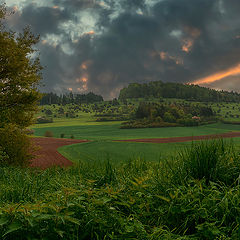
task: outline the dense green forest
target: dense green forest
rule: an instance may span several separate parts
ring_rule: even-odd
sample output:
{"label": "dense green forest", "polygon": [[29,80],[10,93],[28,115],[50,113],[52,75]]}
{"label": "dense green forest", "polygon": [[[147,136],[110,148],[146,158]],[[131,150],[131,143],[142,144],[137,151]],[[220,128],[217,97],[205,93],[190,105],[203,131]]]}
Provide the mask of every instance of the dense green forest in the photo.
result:
{"label": "dense green forest", "polygon": [[136,109],[130,121],[122,123],[121,128],[132,128],[155,127],[161,127],[182,126],[196,126],[216,121],[215,115],[211,107],[199,104],[200,103],[191,103],[163,104],[147,102],[140,102],[139,106]]}
{"label": "dense green forest", "polygon": [[145,83],[141,84],[137,83],[132,83],[127,86],[129,87],[123,88],[120,92],[119,99],[122,100],[132,98],[175,98],[188,100],[192,101],[209,102],[240,102],[240,94],[235,92],[219,91],[212,89],[207,88],[196,85],[189,85],[177,83],[165,83],[161,81],[155,81],[153,82]]}
{"label": "dense green forest", "polygon": [[74,94],[71,92],[67,94],[62,94],[59,96],[55,93],[50,92],[52,93],[47,93],[43,94],[43,96],[40,102],[40,105],[44,105],[59,104],[65,105],[71,103],[77,104],[88,103],[102,102],[103,101],[103,97],[99,95],[93,94],[95,93],[90,92],[86,94]]}

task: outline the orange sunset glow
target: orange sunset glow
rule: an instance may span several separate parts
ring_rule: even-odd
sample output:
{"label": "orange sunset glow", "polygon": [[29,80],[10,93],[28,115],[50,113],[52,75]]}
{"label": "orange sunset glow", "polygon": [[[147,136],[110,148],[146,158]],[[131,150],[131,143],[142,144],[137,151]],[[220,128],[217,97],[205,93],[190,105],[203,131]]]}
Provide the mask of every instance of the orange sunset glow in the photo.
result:
{"label": "orange sunset glow", "polygon": [[81,66],[81,69],[86,70],[87,70],[87,66],[84,62]]}
{"label": "orange sunset glow", "polygon": [[211,75],[204,78],[199,79],[193,82],[193,84],[202,84],[211,83],[222,79],[226,77],[233,76],[240,74],[240,64],[236,65],[236,66],[231,68],[224,71],[221,71],[217,73]]}
{"label": "orange sunset glow", "polygon": [[91,31],[84,33],[87,35],[94,35],[95,33],[95,31],[91,30]]}
{"label": "orange sunset glow", "polygon": [[87,82],[88,81],[87,77],[84,77],[80,80],[83,82]]}
{"label": "orange sunset glow", "polygon": [[186,39],[186,41],[185,39],[182,47],[182,51],[187,52],[187,53],[190,52],[191,49],[193,45],[193,40],[189,39]]}
{"label": "orange sunset glow", "polygon": [[78,83],[87,83],[88,81],[88,77],[80,77],[82,78],[77,78],[76,81]]}
{"label": "orange sunset glow", "polygon": [[[154,51],[156,52],[152,52],[151,51],[150,56],[153,57],[159,56],[160,57],[162,61],[173,60],[176,64],[177,65],[181,65],[183,64],[183,60],[179,57],[175,56],[171,56],[168,52],[161,51],[161,52]],[[144,63],[146,64],[144,64],[147,69],[148,64]]]}
{"label": "orange sunset glow", "polygon": [[92,63],[92,61],[91,60],[87,60],[81,64],[80,67],[81,70],[86,71]]}

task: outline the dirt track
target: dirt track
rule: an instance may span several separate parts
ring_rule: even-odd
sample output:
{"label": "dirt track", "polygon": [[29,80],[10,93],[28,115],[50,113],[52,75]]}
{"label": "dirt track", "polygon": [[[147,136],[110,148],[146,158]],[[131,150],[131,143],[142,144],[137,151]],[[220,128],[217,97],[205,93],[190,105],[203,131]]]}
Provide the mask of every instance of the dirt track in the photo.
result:
{"label": "dirt track", "polygon": [[[33,160],[30,166],[33,167],[37,167],[43,169],[55,166],[67,167],[72,165],[72,162],[60,154],[57,150],[59,147],[72,144],[79,143],[87,142],[87,140],[64,139],[48,138],[32,138],[33,143],[40,148],[33,154],[36,156]],[[168,143],[183,142],[197,140],[202,140],[218,138],[229,138],[240,137],[240,132],[231,132],[227,133],[212,135],[192,136],[186,137],[161,138],[143,139],[119,140],[116,142],[132,142],[153,143]]]}
{"label": "dirt track", "polygon": [[198,140],[203,140],[221,138],[229,138],[240,137],[240,132],[229,132],[227,133],[211,135],[192,136],[186,137],[180,137],[164,138],[160,138],[144,139],[140,139],[122,140],[118,140],[118,142],[133,142],[152,143],[169,143],[182,142]]}
{"label": "dirt track", "polygon": [[31,161],[33,162],[29,165],[32,167],[37,167],[43,169],[55,166],[67,167],[72,165],[72,162],[67,159],[58,152],[57,149],[58,148],[62,146],[78,143],[88,142],[85,140],[66,139],[46,138],[32,138],[32,142],[39,148],[34,154],[36,157]]}

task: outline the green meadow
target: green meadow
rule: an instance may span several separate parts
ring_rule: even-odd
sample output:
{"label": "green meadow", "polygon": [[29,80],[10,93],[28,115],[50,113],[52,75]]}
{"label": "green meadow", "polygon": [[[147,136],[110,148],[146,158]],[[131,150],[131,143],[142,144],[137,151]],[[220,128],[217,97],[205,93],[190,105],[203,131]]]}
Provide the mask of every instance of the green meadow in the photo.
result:
{"label": "green meadow", "polygon": [[44,136],[45,131],[52,131],[54,137],[59,138],[61,134],[65,134],[65,137],[68,138],[72,135],[77,139],[100,140],[122,140],[126,139],[147,138],[156,138],[173,137],[192,136],[212,134],[222,133],[230,131],[239,131],[240,127],[237,125],[218,123],[193,127],[180,127],[158,128],[152,128],[130,129],[120,129],[120,122],[102,122],[84,121],[77,119],[54,119],[54,123],[51,123],[34,125],[33,128],[35,132],[35,136]]}
{"label": "green meadow", "polygon": [[141,159],[147,161],[160,161],[166,158],[171,157],[177,154],[177,151],[182,148],[191,145],[191,142],[179,143],[164,144],[146,143],[121,142],[101,141],[95,141],[81,144],[76,144],[59,148],[59,152],[67,158],[75,163],[82,162],[80,161],[91,162],[97,161],[102,162],[108,160],[115,164],[117,164],[128,161],[132,159]]}
{"label": "green meadow", "polygon": [[[194,127],[180,127],[158,128],[125,129],[120,129],[121,122],[95,122],[92,113],[82,113],[76,118],[55,118],[53,123],[39,124],[34,125],[35,136],[43,137],[46,131],[51,131],[54,137],[59,138],[63,133],[65,138],[69,138],[73,135],[75,139],[85,139],[90,140],[90,142],[81,144],[76,144],[69,146],[65,146],[59,149],[59,152],[69,159],[74,162],[85,161],[101,161],[108,159],[116,163],[128,160],[132,158],[140,158],[149,161],[158,161],[164,158],[175,155],[178,150],[190,145],[191,142],[158,144],[151,143],[116,142],[116,140],[138,139],[151,138],[161,138],[176,137],[193,136],[224,133],[231,131],[239,131],[240,127],[237,125],[218,123]],[[236,145],[237,143],[237,139],[235,139]]]}
{"label": "green meadow", "polygon": [[[123,142],[101,141],[92,141],[92,142],[70,145],[59,148],[58,151],[63,155],[74,163],[78,163],[82,161],[87,162],[103,162],[108,160],[115,165],[135,159],[139,159],[150,162],[157,162],[177,156],[179,151],[181,151],[191,146],[193,142],[167,143],[157,144],[159,143],[143,143]],[[240,150],[240,138],[235,138],[231,140],[234,145],[236,150]],[[193,141],[198,142],[200,141]]]}

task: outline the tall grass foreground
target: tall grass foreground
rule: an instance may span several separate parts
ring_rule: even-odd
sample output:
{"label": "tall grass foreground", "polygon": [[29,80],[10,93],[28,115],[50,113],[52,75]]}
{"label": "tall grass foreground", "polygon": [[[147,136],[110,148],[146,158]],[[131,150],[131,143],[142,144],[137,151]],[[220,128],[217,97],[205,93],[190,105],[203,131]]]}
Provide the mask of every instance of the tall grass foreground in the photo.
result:
{"label": "tall grass foreground", "polygon": [[50,169],[43,171],[10,167],[0,167],[0,239],[143,239],[239,239],[240,199],[239,173],[240,169],[240,158],[232,143],[221,140],[216,140],[205,142],[193,143],[191,147],[185,149],[174,158],[158,162],[147,162],[142,159],[127,160],[116,166],[106,160],[105,164],[98,162],[81,162],[74,167],[66,169]]}

